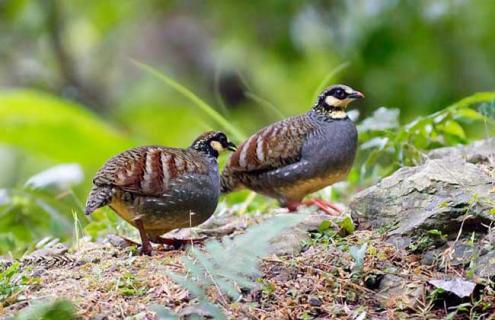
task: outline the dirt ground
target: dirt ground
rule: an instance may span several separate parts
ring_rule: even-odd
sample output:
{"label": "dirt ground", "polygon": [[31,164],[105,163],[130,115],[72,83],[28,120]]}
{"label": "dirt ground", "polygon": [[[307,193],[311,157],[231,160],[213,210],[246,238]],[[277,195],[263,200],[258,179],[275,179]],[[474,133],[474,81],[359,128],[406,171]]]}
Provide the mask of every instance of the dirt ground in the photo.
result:
{"label": "dirt ground", "polygon": [[[418,256],[397,249],[377,234],[369,231],[356,231],[350,236],[335,238],[318,235],[306,242],[301,253],[294,255],[277,256],[273,255],[264,259],[260,267],[259,287],[244,293],[242,299],[234,302],[214,290],[209,291],[210,301],[217,303],[228,317],[234,319],[438,319],[453,312],[449,307],[453,300],[449,298],[431,299],[432,287],[426,283],[431,279],[459,276],[464,271],[457,269],[437,270],[433,267],[422,265]],[[84,319],[159,319],[150,307],[155,304],[164,306],[184,317],[199,312],[193,307],[195,298],[166,276],[166,270],[181,273],[186,272],[179,259],[185,254],[184,250],[166,251],[158,248],[152,257],[138,255],[135,247],[119,248],[109,243],[101,244],[81,242],[78,251],[26,263],[23,267],[26,274],[39,279],[38,283],[29,286],[18,295],[15,301],[1,311],[4,317],[11,315],[39,300],[65,298],[73,302],[80,317]],[[481,300],[492,306],[483,310],[480,304],[479,313],[487,318],[489,314],[495,312],[495,298],[485,293],[494,291],[488,285],[478,291],[476,301]],[[349,246],[364,243],[368,243],[364,263],[361,270],[356,271],[356,261],[348,251]],[[458,313],[454,316],[460,319],[469,318],[469,314]],[[468,298],[454,303],[473,302],[474,298]]]}

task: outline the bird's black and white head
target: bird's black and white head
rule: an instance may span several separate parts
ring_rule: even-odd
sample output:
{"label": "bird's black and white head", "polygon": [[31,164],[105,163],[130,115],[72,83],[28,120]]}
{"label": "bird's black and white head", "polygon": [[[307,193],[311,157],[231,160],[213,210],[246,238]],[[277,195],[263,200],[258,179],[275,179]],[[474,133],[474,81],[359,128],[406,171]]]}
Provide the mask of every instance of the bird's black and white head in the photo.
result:
{"label": "bird's black and white head", "polygon": [[217,158],[219,155],[219,153],[225,150],[235,151],[236,147],[234,143],[230,142],[227,137],[223,132],[217,131],[208,131],[199,136],[196,140],[192,143],[191,148],[198,151],[205,153],[210,156]]}
{"label": "bird's black and white head", "polygon": [[331,118],[343,118],[347,117],[345,110],[350,103],[355,100],[364,98],[364,96],[361,92],[357,91],[346,85],[338,84],[330,87],[321,93],[314,108],[318,113],[322,113]]}

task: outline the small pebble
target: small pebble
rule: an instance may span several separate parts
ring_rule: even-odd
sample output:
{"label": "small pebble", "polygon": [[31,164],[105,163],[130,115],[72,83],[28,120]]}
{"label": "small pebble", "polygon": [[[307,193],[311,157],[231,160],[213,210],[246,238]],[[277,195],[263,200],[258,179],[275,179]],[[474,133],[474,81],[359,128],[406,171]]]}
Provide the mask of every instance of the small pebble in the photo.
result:
{"label": "small pebble", "polygon": [[318,307],[322,305],[322,303],[320,299],[314,296],[310,296],[309,298],[308,296],[308,301],[309,305],[313,306]]}

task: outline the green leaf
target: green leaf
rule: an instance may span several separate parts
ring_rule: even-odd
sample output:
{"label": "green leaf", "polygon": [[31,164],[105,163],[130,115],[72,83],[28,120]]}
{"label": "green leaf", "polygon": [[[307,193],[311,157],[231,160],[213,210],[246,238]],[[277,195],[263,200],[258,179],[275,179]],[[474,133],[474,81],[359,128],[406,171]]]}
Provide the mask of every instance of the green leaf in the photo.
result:
{"label": "green leaf", "polygon": [[461,108],[463,108],[471,106],[475,104],[477,104],[485,102],[492,102],[495,98],[495,92],[479,92],[467,97],[460,100],[449,106],[448,109],[456,109],[456,111]]}
{"label": "green leaf", "polygon": [[354,232],[355,230],[355,226],[351,218],[352,217],[346,216],[342,221],[338,222],[338,224],[342,230],[343,230],[348,234],[350,234]]}
{"label": "green leaf", "polygon": [[483,120],[485,117],[483,115],[476,111],[472,109],[468,108],[460,108],[455,116],[455,119],[459,119],[478,120]]}
{"label": "green leaf", "polygon": [[454,136],[456,136],[462,139],[465,139],[466,137],[464,130],[461,125],[457,122],[452,120],[449,120],[446,122],[439,128],[442,132],[450,134]]}
{"label": "green leaf", "polygon": [[330,229],[331,225],[331,222],[329,220],[325,220],[321,222],[318,228],[318,230],[321,234],[322,233],[327,230]]}
{"label": "green leaf", "polygon": [[431,229],[433,230],[429,230],[428,229],[427,234],[434,237],[440,237],[442,236],[442,232],[436,229]]}

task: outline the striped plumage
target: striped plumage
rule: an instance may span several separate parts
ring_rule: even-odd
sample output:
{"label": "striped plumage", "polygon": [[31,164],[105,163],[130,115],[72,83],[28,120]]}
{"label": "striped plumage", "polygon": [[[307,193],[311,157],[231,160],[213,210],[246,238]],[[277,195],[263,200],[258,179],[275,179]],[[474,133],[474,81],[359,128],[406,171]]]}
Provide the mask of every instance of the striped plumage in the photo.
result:
{"label": "striped plumage", "polygon": [[153,196],[158,196],[166,192],[170,183],[178,177],[188,173],[204,174],[208,172],[208,163],[205,157],[200,156],[199,152],[192,149],[186,149],[166,148],[158,146],[145,146],[128,150],[110,159],[98,173],[93,180],[95,186],[110,185],[119,187],[126,191]]}
{"label": "striped plumage", "polygon": [[329,88],[322,93],[313,109],[307,113],[277,122],[260,130],[245,141],[230,158],[221,175],[221,190],[225,193],[244,187],[279,200],[282,205],[287,206],[293,203],[300,203],[306,195],[332,184],[344,178],[352,166],[357,146],[357,132],[355,126],[345,113],[345,109],[352,100],[362,97],[362,94],[346,86],[338,85]]}
{"label": "striped plumage", "polygon": [[302,142],[309,133],[316,129],[315,124],[310,121],[306,121],[306,117],[301,115],[278,122],[262,129],[253,135],[240,146],[237,152],[233,153],[229,160],[229,168],[235,171],[251,171],[268,170],[281,167],[300,160]]}
{"label": "striped plumage", "polygon": [[171,148],[156,146],[137,147],[121,153],[108,160],[98,172],[93,180],[93,187],[88,198],[85,214],[89,214],[98,208],[108,205],[125,220],[136,227],[152,241],[159,242],[159,235],[177,228],[189,227],[197,225],[208,219],[213,213],[216,207],[219,195],[219,178],[217,160],[218,152],[224,149],[231,149],[235,146],[228,141],[225,135],[220,132],[208,132],[200,136],[188,149]]}

